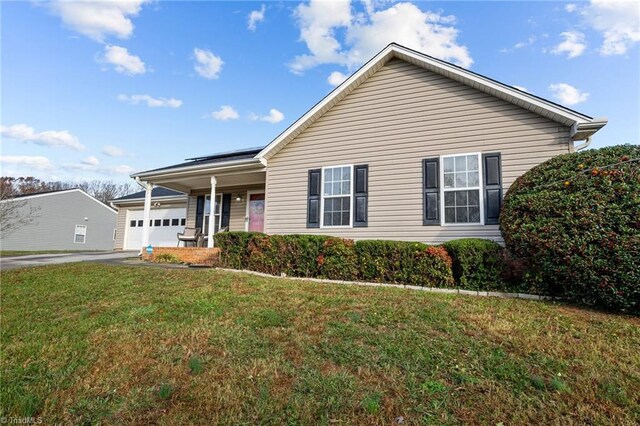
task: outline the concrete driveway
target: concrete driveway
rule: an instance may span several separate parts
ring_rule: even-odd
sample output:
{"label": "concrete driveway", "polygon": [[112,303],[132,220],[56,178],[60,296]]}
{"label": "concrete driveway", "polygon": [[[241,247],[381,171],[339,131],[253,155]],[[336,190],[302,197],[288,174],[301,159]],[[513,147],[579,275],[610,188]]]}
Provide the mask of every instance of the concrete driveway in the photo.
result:
{"label": "concrete driveway", "polygon": [[44,254],[17,256],[0,257],[0,268],[2,271],[16,268],[49,265],[76,262],[105,262],[121,260],[137,257],[138,251],[104,251],[102,252],[66,253],[60,254]]}

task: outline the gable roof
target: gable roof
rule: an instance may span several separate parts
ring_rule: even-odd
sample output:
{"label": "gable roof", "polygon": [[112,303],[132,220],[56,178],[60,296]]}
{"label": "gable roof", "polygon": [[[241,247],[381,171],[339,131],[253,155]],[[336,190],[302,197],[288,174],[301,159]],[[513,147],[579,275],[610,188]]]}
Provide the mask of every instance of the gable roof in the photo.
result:
{"label": "gable roof", "polygon": [[[182,198],[186,197],[186,194],[177,191],[162,187],[156,187],[152,189],[152,199],[157,198]],[[124,201],[137,201],[144,200],[145,198],[146,191],[140,191],[135,193],[129,194],[112,200],[113,203],[116,203]]]}
{"label": "gable roof", "polygon": [[309,126],[392,59],[397,58],[417,66],[444,76],[511,103],[562,124],[571,127],[572,140],[585,140],[607,123],[606,119],[596,119],[545,99],[520,90],[482,75],[447,62],[397,44],[391,43],[308,111],[266,146],[256,157],[264,163]]}
{"label": "gable roof", "polygon": [[72,188],[72,189],[45,191],[37,193],[19,195],[9,199],[1,200],[0,202],[9,202],[17,200],[20,201],[28,199],[41,197],[52,196],[60,195],[66,193],[78,192],[84,195],[92,200],[117,215],[117,211],[79,188]]}

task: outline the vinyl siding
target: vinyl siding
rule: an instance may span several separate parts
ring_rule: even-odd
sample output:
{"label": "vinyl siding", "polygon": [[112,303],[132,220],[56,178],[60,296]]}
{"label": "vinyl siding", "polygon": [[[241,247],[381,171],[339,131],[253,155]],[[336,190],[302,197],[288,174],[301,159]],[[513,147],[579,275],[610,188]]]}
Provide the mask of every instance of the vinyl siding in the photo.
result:
{"label": "vinyl siding", "polygon": [[127,211],[130,209],[127,207],[119,207],[118,212],[116,224],[116,236],[115,240],[114,249],[118,250],[122,250],[124,246],[125,236],[125,231],[127,224]]}
{"label": "vinyl siding", "polygon": [[[246,206],[247,198],[247,191],[253,191],[264,190],[264,185],[251,185],[249,186],[227,187],[220,187],[215,189],[217,194],[232,194],[231,203],[229,229],[231,231],[245,231]],[[189,195],[187,209],[187,227],[195,227],[195,219],[197,203],[197,195],[210,195],[210,190],[204,189],[202,190],[192,191]],[[234,199],[237,194],[242,194],[242,201],[239,202]]]}
{"label": "vinyl siding", "polygon": [[[101,203],[78,191],[69,191],[8,201],[20,203],[20,210],[17,216],[31,217],[31,223],[24,224],[13,233],[3,233],[0,239],[0,247],[4,250],[112,250],[114,246],[113,234],[116,223],[117,213],[108,208]],[[83,225],[87,226],[85,243],[74,243],[75,225]]]}
{"label": "vinyl siding", "polygon": [[[388,63],[301,133],[268,161],[266,225],[268,233],[308,233],[332,235],[357,239],[392,239],[440,243],[454,238],[477,237],[501,240],[498,225],[476,226],[422,226],[422,159],[442,155],[478,152],[501,152],[502,158],[503,188],[505,192],[516,178],[532,167],[556,155],[570,152],[570,128],[467,86],[400,60],[395,59]],[[332,228],[306,229],[307,175],[309,169],[346,164],[369,164],[369,206],[368,228]]]}

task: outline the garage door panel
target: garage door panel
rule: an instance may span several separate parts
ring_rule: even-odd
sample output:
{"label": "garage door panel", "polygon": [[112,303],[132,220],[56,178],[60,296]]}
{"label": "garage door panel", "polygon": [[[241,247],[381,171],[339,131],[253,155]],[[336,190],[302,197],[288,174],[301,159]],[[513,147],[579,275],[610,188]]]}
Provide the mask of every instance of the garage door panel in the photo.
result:
{"label": "garage door panel", "polygon": [[[175,208],[171,209],[155,209],[150,212],[150,217],[151,225],[149,229],[149,242],[153,247],[172,246],[176,246],[177,242],[177,233],[183,232],[185,226],[186,212],[186,208]],[[129,210],[126,224],[127,228],[125,244],[125,249],[138,250],[142,247],[143,218],[144,214],[144,210]]]}

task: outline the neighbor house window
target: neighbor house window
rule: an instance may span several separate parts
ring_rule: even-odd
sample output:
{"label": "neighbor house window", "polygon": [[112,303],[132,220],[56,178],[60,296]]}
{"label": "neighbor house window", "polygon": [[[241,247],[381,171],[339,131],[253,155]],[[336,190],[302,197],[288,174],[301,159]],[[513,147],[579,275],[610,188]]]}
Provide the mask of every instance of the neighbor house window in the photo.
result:
{"label": "neighbor house window", "polygon": [[130,227],[136,227],[137,221],[135,220],[131,220],[130,223]]}
{"label": "neighbor house window", "polygon": [[322,227],[346,227],[351,226],[352,185],[352,165],[328,167],[322,168]]}
{"label": "neighbor house window", "polygon": [[170,226],[170,219],[163,219],[162,227],[163,226]]}
{"label": "neighbor house window", "polygon": [[445,203],[442,203],[444,224],[482,224],[481,172],[480,167],[480,154],[463,154],[465,155],[442,156],[442,197]]}
{"label": "neighbor house window", "polygon": [[185,226],[186,224],[186,218],[182,218],[181,220],[180,218],[180,226]]}
{"label": "neighbor house window", "polygon": [[[221,218],[221,214],[222,194],[216,194],[215,212],[214,225],[214,234],[218,232],[220,225]],[[210,211],[210,197],[209,195],[205,197],[204,216],[204,228],[203,233],[208,235],[208,230]]]}
{"label": "neighbor house window", "polygon": [[76,225],[75,228],[74,239],[74,243],[79,243],[84,244],[86,240],[87,225]]}
{"label": "neighbor house window", "polygon": [[171,219],[171,226],[179,226],[179,219],[175,218],[173,219]]}

